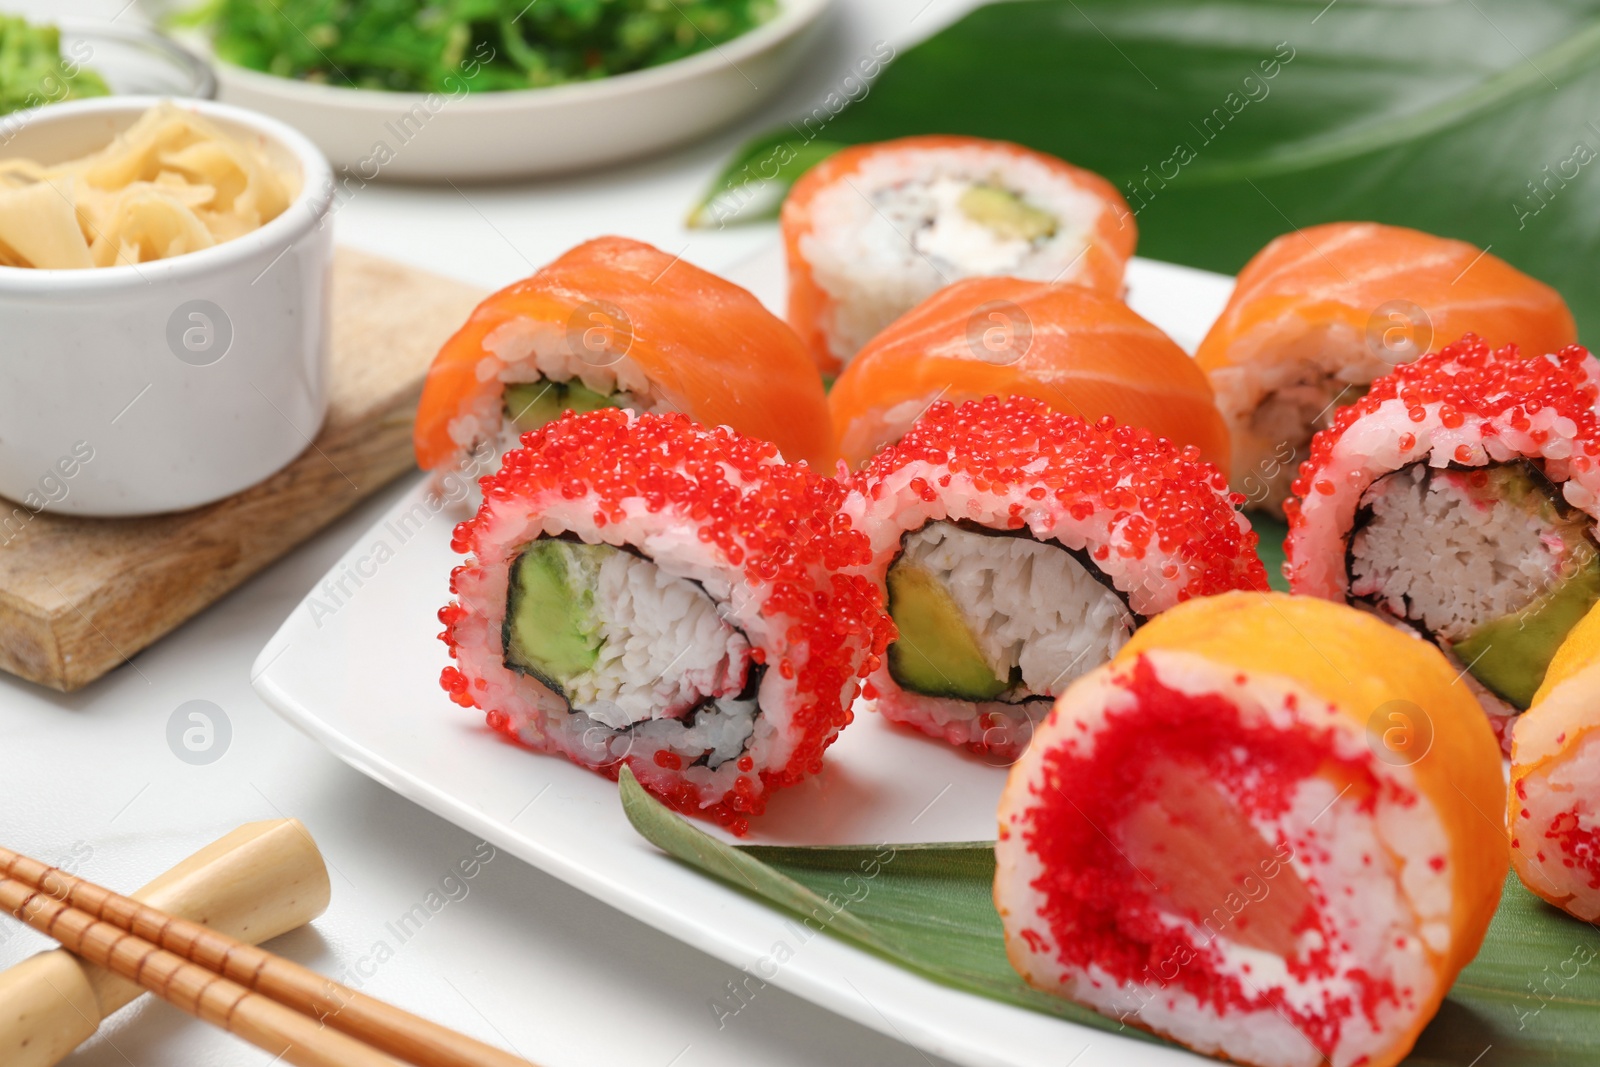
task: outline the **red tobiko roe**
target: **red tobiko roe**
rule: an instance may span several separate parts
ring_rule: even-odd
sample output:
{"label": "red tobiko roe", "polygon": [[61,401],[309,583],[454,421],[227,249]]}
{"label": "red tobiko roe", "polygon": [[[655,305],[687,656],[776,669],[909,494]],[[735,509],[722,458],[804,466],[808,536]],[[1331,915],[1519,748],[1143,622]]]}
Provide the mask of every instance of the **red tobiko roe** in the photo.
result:
{"label": "red tobiko roe", "polygon": [[[1523,432],[1531,425],[1528,416],[1549,408],[1573,421],[1584,456],[1600,456],[1600,421],[1594,412],[1598,392],[1584,365],[1594,370],[1594,359],[1586,348],[1573,344],[1552,355],[1522,356],[1515,343],[1493,350],[1478,336],[1468,333],[1459,340],[1375,380],[1366,395],[1337,411],[1331,425],[1313,436],[1309,457],[1301,466],[1291,490],[1298,498],[1317,488],[1318,473],[1327,465],[1336,444],[1358,419],[1376,412],[1383,402],[1397,398],[1406,404],[1413,422],[1426,419],[1425,404],[1439,403],[1441,423],[1456,428],[1469,420],[1480,420],[1483,436],[1495,436],[1498,421]],[[1304,524],[1300,501],[1291,498],[1284,507],[1291,528]]]}
{"label": "red tobiko roe", "polygon": [[[1118,526],[1116,552],[1125,557],[1142,559],[1152,544],[1193,564],[1179,600],[1239,589],[1266,590],[1266,574],[1256,550],[1258,535],[1238,525],[1236,508],[1245,498],[1229,493],[1225,475],[1193,446],[1181,447],[1144,429],[1118,424],[1109,415],[1093,423],[1054,410],[1034,398],[990,396],[957,404],[935,402],[900,440],[881,451],[857,474],[857,484],[874,496],[872,487],[897,470],[926,463],[972,476],[979,489],[1002,495],[1020,484],[1031,501],[1052,497],[1080,522],[1100,511],[1112,511]],[[1008,523],[1013,529],[1026,526],[1023,504],[1012,504]],[[935,490],[916,479],[911,486],[931,501]]]}
{"label": "red tobiko roe", "polygon": [[[760,785],[741,775],[727,799],[706,809],[689,785],[658,796],[678,810],[708,816],[739,834],[763,810],[767,793],[815,772],[835,732],[849,721],[849,703],[858,683],[877,666],[894,634],[876,585],[862,575],[836,572],[871,563],[870,541],[838,511],[849,490],[840,482],[813,472],[805,463],[783,464],[775,445],[720,427],[708,429],[677,413],[633,415],[614,408],[562,417],[522,436],[522,447],[506,453],[499,471],[480,480],[485,502],[475,517],[455,527],[451,548],[472,558],[452,575],[451,592],[457,591],[456,572],[476,566],[496,501],[535,498],[556,491],[569,500],[594,494],[596,526],[623,519],[625,505],[643,503],[648,513],[668,512],[675,521],[696,527],[701,540],[716,547],[727,564],[741,568],[752,588],[765,590],[760,614],[792,617],[790,644],[806,650],[805,658],[773,665],[795,679],[802,704],[792,715],[804,740],[784,767],[759,771]],[[443,670],[440,684],[457,704],[478,708],[473,681],[453,665]],[[454,600],[439,612],[443,639],[456,657],[456,626],[472,609]],[[509,717],[497,709],[485,708],[488,726],[515,740],[518,735]],[[621,762],[598,769],[615,779]]]}
{"label": "red tobiko roe", "polygon": [[[1223,969],[1215,941],[1196,937],[1164,918],[1164,909],[1189,910],[1177,902],[1186,888],[1134,865],[1126,855],[1132,843],[1115,844],[1120,829],[1140,803],[1161,803],[1149,769],[1163,760],[1194,768],[1200,779],[1214,784],[1243,817],[1276,818],[1288,809],[1297,786],[1308,777],[1337,773],[1366,812],[1396,788],[1381,782],[1366,763],[1336,756],[1328,731],[1305,727],[1286,731],[1244,722],[1236,704],[1219,694],[1190,694],[1163,684],[1147,657],[1139,656],[1119,683],[1133,700],[1127,707],[1108,712],[1090,753],[1060,746],[1044,754],[1045,773],[1021,832],[1043,871],[1032,884],[1045,898],[1040,914],[1054,938],[1062,963],[1075,969],[1100,968],[1116,980],[1151,990],[1176,985],[1225,1017],[1233,1010],[1277,1010],[1325,1054],[1336,1045],[1344,1022],[1361,1014],[1372,1020],[1380,1000],[1394,1000],[1399,990],[1356,969],[1345,973],[1354,986],[1348,994],[1332,995],[1316,1010],[1307,1010],[1258,977],[1253,983]],[[1252,873],[1265,882],[1294,878],[1286,857],[1320,852],[1324,846],[1311,839],[1264,842],[1283,866]],[[1328,978],[1336,972],[1327,947],[1285,960],[1290,979]],[[1311,896],[1292,930],[1317,929],[1337,942],[1337,931],[1326,931]],[[1210,916],[1198,912],[1185,915],[1198,930]],[[1236,842],[1215,841],[1219,857]],[[1294,898],[1285,884],[1272,892]]]}

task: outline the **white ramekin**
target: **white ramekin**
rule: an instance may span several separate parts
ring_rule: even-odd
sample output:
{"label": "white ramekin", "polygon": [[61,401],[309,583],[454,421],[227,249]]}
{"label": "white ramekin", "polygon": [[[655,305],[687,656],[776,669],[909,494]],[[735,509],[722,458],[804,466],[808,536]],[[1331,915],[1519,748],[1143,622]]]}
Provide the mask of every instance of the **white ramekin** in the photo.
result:
{"label": "white ramekin", "polygon": [[[328,289],[332,254],[332,174],[326,159],[306,138],[273,118],[199,99],[174,101],[259,146],[275,165],[296,174],[301,189],[286,212],[254,232],[208,249],[152,263],[80,270],[34,270],[0,267],[0,495],[0,541],[18,508],[97,516],[128,516],[179,510],[222,499],[273,474],[309,446],[320,428],[327,408]],[[32,158],[47,164],[71,160],[102,147],[160,100],[152,97],[110,97],[47,106],[0,130],[0,158]]]}

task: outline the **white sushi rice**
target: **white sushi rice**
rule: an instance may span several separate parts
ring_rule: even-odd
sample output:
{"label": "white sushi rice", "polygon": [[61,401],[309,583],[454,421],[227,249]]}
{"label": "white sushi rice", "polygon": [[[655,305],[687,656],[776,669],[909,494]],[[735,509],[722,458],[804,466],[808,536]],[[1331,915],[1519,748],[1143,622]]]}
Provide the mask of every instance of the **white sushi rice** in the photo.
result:
{"label": "white sushi rice", "polygon": [[1392,616],[1420,623],[1429,633],[1453,642],[1463,640],[1484,623],[1521,611],[1549,590],[1568,553],[1559,532],[1508,501],[1498,500],[1470,485],[1470,472],[1431,469],[1416,463],[1375,481],[1362,498],[1362,507],[1370,509],[1371,520],[1351,538],[1351,595],[1376,599]]}
{"label": "white sushi rice", "polygon": [[[837,303],[833,321],[823,324],[833,354],[844,363],[890,322],[946,285],[968,276],[1005,275],[1030,280],[1072,282],[1081,276],[1085,251],[1102,212],[1110,209],[1099,199],[1037,161],[979,147],[909,150],[893,156],[880,155],[868,161],[859,172],[820,191],[811,204],[811,231],[800,240],[800,252],[811,266],[816,284]],[[961,210],[959,200],[978,184],[1005,190],[1058,220],[1054,234],[1034,241],[999,235]]]}
{"label": "white sushi rice", "polygon": [[[465,465],[489,441],[496,459],[520,445],[520,431],[504,414],[505,386],[542,380],[564,384],[573,382],[602,395],[617,394],[620,406],[639,413],[675,410],[672,404],[661,395],[639,365],[625,354],[611,363],[581,358],[571,343],[567,324],[529,318],[514,318],[500,325],[484,339],[485,354],[475,370],[479,382],[499,382],[499,387],[479,390],[447,426],[451,438],[458,447],[459,463]],[[457,512],[470,516],[481,503],[481,494],[475,481],[468,498],[457,507]],[[449,471],[434,471],[435,488]]]}
{"label": "white sushi rice", "polygon": [[588,595],[593,609],[592,632],[597,645],[595,665],[577,677],[561,680],[573,709],[610,728],[623,729],[649,719],[679,719],[703,701],[736,696],[744,687],[750,667],[750,645],[744,635],[721,618],[714,600],[692,580],[665,574],[655,563],[625,550],[606,548],[597,553],[568,553],[568,580],[573,597]]}
{"label": "white sushi rice", "polygon": [[[1218,960],[1211,972],[1238,976],[1244,990],[1281,990],[1287,1004],[1303,1009],[1337,1002],[1357,991],[1356,974],[1390,981],[1407,996],[1377,1003],[1378,1028],[1359,1018],[1345,1022],[1327,1062],[1342,1067],[1368,1062],[1388,1046],[1390,1032],[1407,1027],[1442,996],[1430,957],[1451,952],[1452,860],[1444,824],[1419,790],[1411,769],[1373,759],[1364,730],[1308,691],[1273,677],[1251,677],[1193,654],[1156,650],[1147,655],[1161,685],[1194,695],[1219,695],[1238,708],[1244,725],[1282,730],[1329,729],[1332,755],[1364,762],[1388,786],[1367,799],[1345,795],[1331,779],[1315,774],[1297,783],[1286,811],[1274,817],[1248,816],[1263,841],[1289,845],[1287,865],[1317,900],[1323,929],[1339,931],[1338,943],[1325,943],[1313,929],[1300,931],[1293,958],[1326,949],[1333,974],[1301,978],[1276,953],[1231,940],[1232,925],[1195,927],[1187,917],[1173,912],[1166,921]],[[1047,899],[1037,886],[1050,884],[1019,820],[1047,786],[1047,761],[1037,760],[1013,776],[1001,806],[1002,833],[997,848],[996,896],[1013,965],[1032,983],[1093,1007],[1104,1014],[1172,1037],[1199,1052],[1274,1067],[1313,1067],[1326,1061],[1278,1007],[1219,1009],[1147,967],[1144,981],[1124,979],[1096,966],[1079,969],[1063,964],[1049,921],[1040,916]],[[1080,758],[1093,755],[1111,715],[1128,712],[1135,700],[1113,672],[1106,670],[1072,687],[1058,706],[1058,728],[1038,743],[1065,748]],[[1250,901],[1237,912],[1247,917]]]}
{"label": "white sushi rice", "polygon": [[1004,696],[1003,703],[1015,703],[1029,697],[1058,695],[1070,681],[1110,659],[1130,637],[1136,621],[1119,596],[1097,580],[1062,546],[1043,543],[1028,537],[980,533],[945,522],[934,522],[906,536],[902,561],[927,569],[947,587],[977,641],[995,677],[1006,680],[1019,668],[1023,683]]}
{"label": "white sushi rice", "polygon": [[1489,420],[1493,432],[1486,436],[1479,419],[1470,419],[1455,427],[1443,425],[1438,400],[1422,405],[1423,419],[1415,422],[1401,399],[1389,399],[1353,423],[1337,440],[1313,479],[1317,484],[1300,500],[1302,522],[1291,526],[1289,538],[1290,578],[1295,593],[1344,601],[1349,588],[1346,552],[1361,501],[1374,482],[1410,464],[1424,462],[1437,471],[1454,465],[1477,466],[1528,459],[1538,462],[1567,503],[1600,520],[1600,465],[1573,465],[1575,425],[1549,405],[1529,415],[1527,425],[1519,428],[1501,415]]}

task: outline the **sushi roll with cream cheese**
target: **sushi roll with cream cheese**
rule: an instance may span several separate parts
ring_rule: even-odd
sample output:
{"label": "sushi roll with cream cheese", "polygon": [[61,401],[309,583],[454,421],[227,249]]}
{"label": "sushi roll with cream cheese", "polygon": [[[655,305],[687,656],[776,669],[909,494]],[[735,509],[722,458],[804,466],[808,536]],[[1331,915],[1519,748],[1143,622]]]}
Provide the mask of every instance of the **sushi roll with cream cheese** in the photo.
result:
{"label": "sushi roll with cream cheese", "polygon": [[789,321],[812,351],[823,373],[833,377],[875,334],[940,288],[966,277],[989,275],[1086,285],[1116,297],[1121,293],[1124,268],[1137,242],[1134,216],[1109,181],[1056,158],[1010,143],[955,136],[922,136],[846,148],[811,169],[794,185],[781,211],[789,271]]}

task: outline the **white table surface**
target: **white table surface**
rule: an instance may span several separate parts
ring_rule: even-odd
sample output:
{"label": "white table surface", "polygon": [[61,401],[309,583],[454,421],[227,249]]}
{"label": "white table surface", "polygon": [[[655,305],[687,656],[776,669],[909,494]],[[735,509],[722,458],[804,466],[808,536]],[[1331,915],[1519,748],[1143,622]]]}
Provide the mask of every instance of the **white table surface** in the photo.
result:
{"label": "white table surface", "polygon": [[[133,660],[77,694],[61,695],[0,674],[0,841],[42,859],[79,855],[79,874],[114,887],[133,888],[242,822],[293,815],[307,824],[332,869],[333,905],[312,927],[274,941],[273,949],[334,976],[369,958],[390,922],[416,905],[478,842],[342,764],[270,713],[248,685],[250,663],[293,606],[410,480],[403,479]],[[503,854],[484,867],[464,899],[451,903],[367,979],[361,988],[549,1066],[605,1064],[671,1067],[840,1064],[932,1065],[923,1054],[769,986],[720,1030],[709,1004],[739,972],[642,925]],[[842,0],[823,46],[781,101],[728,133],[651,160],[558,180],[490,187],[367,186],[343,206],[334,224],[346,244],[487,286],[502,286],[582,240],[610,232],[643,239],[714,271],[736,262],[775,238],[770,225],[700,233],[683,229],[687,209],[743,137],[810,110],[855,61],[883,39],[902,49],[972,6],[967,0]],[[68,1062],[78,1067],[236,1067],[268,1064],[271,1058],[162,1004],[143,1002],[122,1012]],[[176,759],[165,738],[169,716],[190,700],[208,700],[224,710],[233,730],[227,754],[206,767]],[[5,2],[0,10],[136,19],[120,0]],[[7,920],[0,920],[0,967],[15,963],[48,943]]]}

